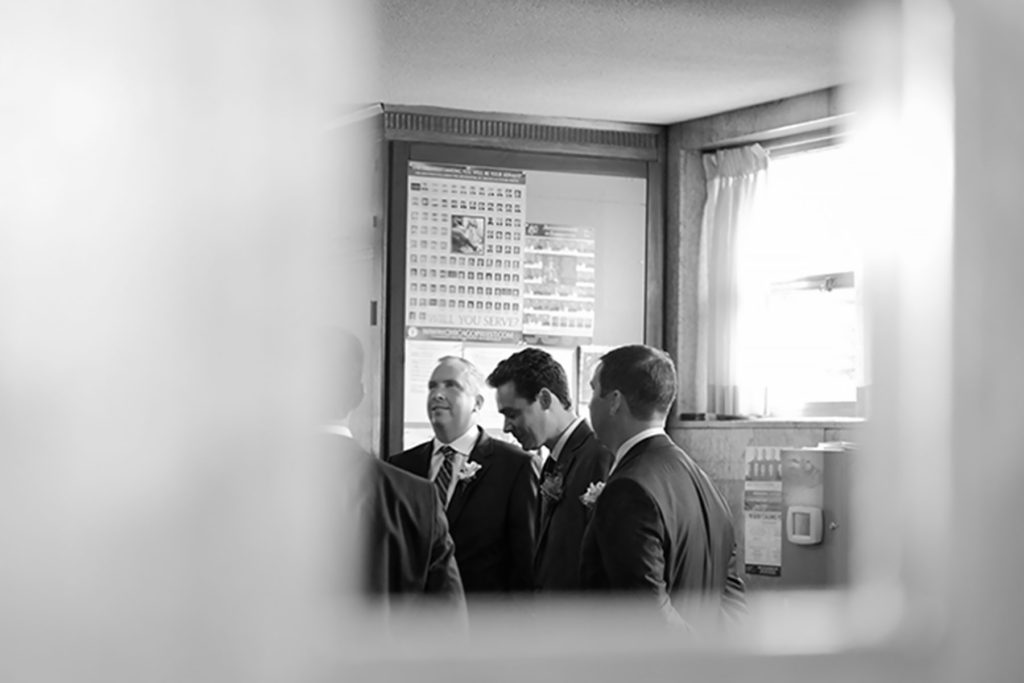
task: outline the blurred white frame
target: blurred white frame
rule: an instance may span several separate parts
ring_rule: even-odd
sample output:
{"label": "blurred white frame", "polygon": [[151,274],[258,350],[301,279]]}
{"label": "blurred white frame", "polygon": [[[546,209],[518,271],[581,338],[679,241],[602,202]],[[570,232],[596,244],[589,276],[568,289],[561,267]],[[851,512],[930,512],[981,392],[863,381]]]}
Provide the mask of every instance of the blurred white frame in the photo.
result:
{"label": "blurred white frame", "polygon": [[[957,547],[965,538],[949,538],[953,506],[952,445],[958,423],[953,421],[953,268],[973,271],[984,264],[953,252],[953,161],[952,8],[947,4],[908,0],[900,6],[872,5],[856,56],[867,60],[865,86],[855,105],[862,127],[854,137],[862,167],[864,224],[872,227],[865,276],[874,400],[866,431],[863,465],[858,471],[854,494],[862,531],[854,540],[854,581],[850,590],[754,595],[749,628],[729,640],[687,643],[640,626],[630,606],[613,602],[548,604],[529,615],[496,604],[492,612],[475,615],[474,633],[468,643],[436,640],[423,633],[402,643],[407,656],[395,657],[391,645],[382,646],[376,658],[363,649],[351,672],[381,680],[584,680],[588,681],[657,680],[861,681],[956,680],[964,673],[945,644],[953,632],[952,611],[957,606],[976,618],[978,608],[957,600],[955,577]],[[998,544],[994,528],[970,510],[960,510],[981,537]],[[991,658],[986,669],[1001,673],[1007,659]]]}
{"label": "blurred white frame", "polygon": [[327,1],[235,10],[171,2],[76,11],[26,4],[0,22],[14,77],[0,92],[21,116],[4,127],[0,178],[12,188],[0,202],[3,335],[0,339],[2,582],[3,680],[175,680],[658,681],[1017,681],[1024,666],[1019,483],[1023,477],[1019,398],[1024,369],[1024,316],[1019,315],[1024,173],[1018,64],[1024,62],[1021,9],[1017,0],[907,0],[870,5],[877,13],[854,56],[871,57],[858,118],[867,123],[865,181],[877,183],[863,205],[885,204],[866,274],[874,396],[856,505],[863,515],[851,592],[774,596],[754,603],[751,627],[733,641],[690,644],[637,628],[629,606],[590,603],[521,615],[505,604],[479,616],[470,638],[439,638],[428,620],[373,639],[359,609],[337,604],[328,533],[308,502],[323,480],[297,449],[314,413],[307,390],[316,383],[295,327],[319,317],[305,307],[320,282],[306,271],[336,210],[325,190],[323,150],[298,134],[333,104],[337,66],[359,61],[353,13]]}

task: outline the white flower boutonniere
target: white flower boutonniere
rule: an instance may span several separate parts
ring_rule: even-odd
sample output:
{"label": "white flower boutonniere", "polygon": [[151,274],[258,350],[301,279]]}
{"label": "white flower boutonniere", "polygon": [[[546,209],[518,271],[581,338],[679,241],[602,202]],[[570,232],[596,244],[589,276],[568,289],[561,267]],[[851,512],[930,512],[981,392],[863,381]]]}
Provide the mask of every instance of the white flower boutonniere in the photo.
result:
{"label": "white flower boutonniere", "polygon": [[481,467],[480,463],[473,461],[468,461],[463,464],[458,473],[458,480],[467,482],[473,479]]}
{"label": "white flower boutonniere", "polygon": [[598,498],[605,486],[605,482],[592,482],[588,487],[586,491],[580,496],[580,500],[585,507],[591,508],[595,505]]}

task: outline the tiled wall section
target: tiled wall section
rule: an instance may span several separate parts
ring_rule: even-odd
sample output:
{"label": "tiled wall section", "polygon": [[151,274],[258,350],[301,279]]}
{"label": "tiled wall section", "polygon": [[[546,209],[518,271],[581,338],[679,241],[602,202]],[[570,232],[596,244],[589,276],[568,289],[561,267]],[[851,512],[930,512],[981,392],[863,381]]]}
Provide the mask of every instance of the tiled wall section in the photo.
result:
{"label": "tiled wall section", "polygon": [[[743,521],[744,457],[746,446],[804,447],[815,446],[822,441],[858,441],[859,424],[855,422],[744,422],[730,423],[684,424],[669,428],[669,436],[703,468],[725,497],[733,514],[737,548],[737,566],[743,571],[744,526]],[[743,575],[750,590],[772,587],[772,578],[748,577]]]}

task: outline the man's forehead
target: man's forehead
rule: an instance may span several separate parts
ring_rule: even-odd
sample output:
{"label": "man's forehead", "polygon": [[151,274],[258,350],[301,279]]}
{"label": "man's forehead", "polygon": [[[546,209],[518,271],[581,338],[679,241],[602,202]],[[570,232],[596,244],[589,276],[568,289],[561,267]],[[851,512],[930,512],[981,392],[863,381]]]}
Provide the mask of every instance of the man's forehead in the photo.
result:
{"label": "man's forehead", "polygon": [[443,361],[435,368],[430,379],[457,379],[461,380],[464,375],[468,372],[468,368],[454,361]]}
{"label": "man's forehead", "polygon": [[504,401],[510,403],[517,401],[528,402],[527,399],[519,394],[514,381],[511,380],[497,387],[496,393],[498,400]]}

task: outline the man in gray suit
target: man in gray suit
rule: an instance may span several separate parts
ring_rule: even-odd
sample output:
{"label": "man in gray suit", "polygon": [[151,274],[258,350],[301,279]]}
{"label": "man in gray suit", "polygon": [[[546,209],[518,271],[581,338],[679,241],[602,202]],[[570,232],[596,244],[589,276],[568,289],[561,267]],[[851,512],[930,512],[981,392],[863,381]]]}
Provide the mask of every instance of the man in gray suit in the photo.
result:
{"label": "man in gray suit", "polygon": [[362,382],[363,353],[361,343],[351,333],[341,332],[330,336],[342,360],[338,373],[339,382],[331,388],[340,422],[328,425],[322,438],[322,446],[328,467],[337,473],[347,488],[348,514],[354,513],[360,524],[364,552],[360,584],[363,590],[391,612],[418,606],[432,606],[458,626],[465,625],[465,598],[444,508],[430,482],[381,461],[365,451],[353,437],[344,421],[362,400],[364,393]]}
{"label": "man in gray suit", "polygon": [[446,511],[462,582],[467,595],[507,596],[533,589],[532,565],[535,527],[536,480],[531,457],[515,445],[489,437],[477,424],[477,417],[483,405],[483,376],[472,363],[462,357],[448,356],[441,359],[428,380],[427,410],[435,438],[393,456],[389,461],[395,466],[434,482]]}

